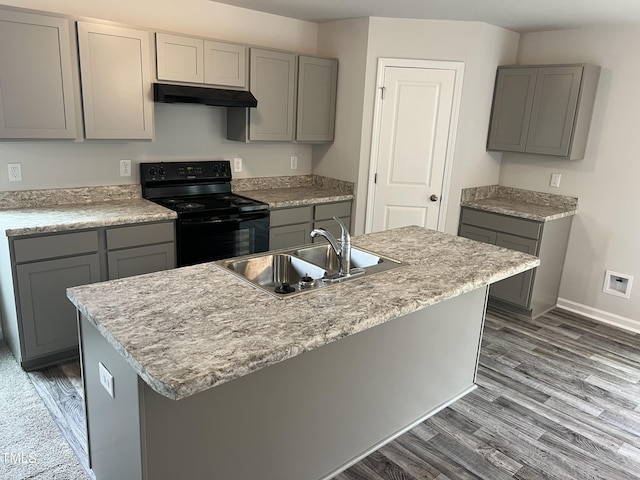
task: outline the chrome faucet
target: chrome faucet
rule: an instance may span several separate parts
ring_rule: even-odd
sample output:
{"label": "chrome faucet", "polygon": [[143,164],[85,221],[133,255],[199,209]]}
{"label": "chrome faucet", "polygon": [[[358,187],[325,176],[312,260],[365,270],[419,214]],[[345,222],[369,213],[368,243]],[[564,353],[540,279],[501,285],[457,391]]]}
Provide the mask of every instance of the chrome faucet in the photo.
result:
{"label": "chrome faucet", "polygon": [[351,271],[350,258],[351,260],[351,237],[344,223],[338,218],[334,216],[333,219],[338,223],[341,228],[340,244],[338,246],[338,242],[334,236],[329,232],[322,228],[318,228],[311,231],[310,236],[313,238],[320,236],[324,237],[330,244],[339,261],[339,269],[338,276],[341,277],[350,275]]}

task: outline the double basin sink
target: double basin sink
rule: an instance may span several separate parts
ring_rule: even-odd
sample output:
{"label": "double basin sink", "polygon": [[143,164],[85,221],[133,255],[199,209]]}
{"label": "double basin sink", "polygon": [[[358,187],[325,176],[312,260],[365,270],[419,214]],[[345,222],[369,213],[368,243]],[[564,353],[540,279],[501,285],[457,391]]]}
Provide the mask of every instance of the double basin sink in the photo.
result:
{"label": "double basin sink", "polygon": [[329,243],[322,243],[254,255],[246,257],[222,260],[215,262],[216,265],[256,287],[278,298],[285,298],[316,290],[336,283],[390,270],[401,266],[402,262],[359,248],[351,247],[351,269],[348,275],[338,276],[340,261]]}

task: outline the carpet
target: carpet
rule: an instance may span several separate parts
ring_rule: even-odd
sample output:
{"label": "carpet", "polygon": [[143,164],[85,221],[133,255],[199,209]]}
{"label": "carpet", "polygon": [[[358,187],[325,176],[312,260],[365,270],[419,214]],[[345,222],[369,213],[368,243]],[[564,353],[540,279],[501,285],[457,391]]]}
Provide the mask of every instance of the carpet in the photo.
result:
{"label": "carpet", "polygon": [[43,402],[32,385],[27,375],[18,365],[4,341],[0,341],[0,480],[84,480],[88,479],[74,454],[51,417]]}

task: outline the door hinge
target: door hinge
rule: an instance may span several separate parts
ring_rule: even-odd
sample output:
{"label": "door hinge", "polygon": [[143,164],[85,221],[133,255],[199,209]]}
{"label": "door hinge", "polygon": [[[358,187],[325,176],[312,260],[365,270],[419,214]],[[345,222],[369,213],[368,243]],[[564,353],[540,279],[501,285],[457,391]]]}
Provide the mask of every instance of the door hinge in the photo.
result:
{"label": "door hinge", "polygon": [[386,87],[382,86],[381,88],[380,86],[381,94],[381,99],[384,100],[385,98]]}

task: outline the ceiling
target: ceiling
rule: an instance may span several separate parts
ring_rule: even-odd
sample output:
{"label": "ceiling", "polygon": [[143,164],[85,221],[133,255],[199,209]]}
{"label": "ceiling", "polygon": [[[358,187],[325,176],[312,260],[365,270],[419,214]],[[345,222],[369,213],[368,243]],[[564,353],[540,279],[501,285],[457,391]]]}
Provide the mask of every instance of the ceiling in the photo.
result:
{"label": "ceiling", "polygon": [[470,21],[484,22],[520,32],[542,31],[626,23],[640,23],[640,0],[214,0],[217,2],[269,13],[318,23],[341,19],[372,16],[383,17]]}

